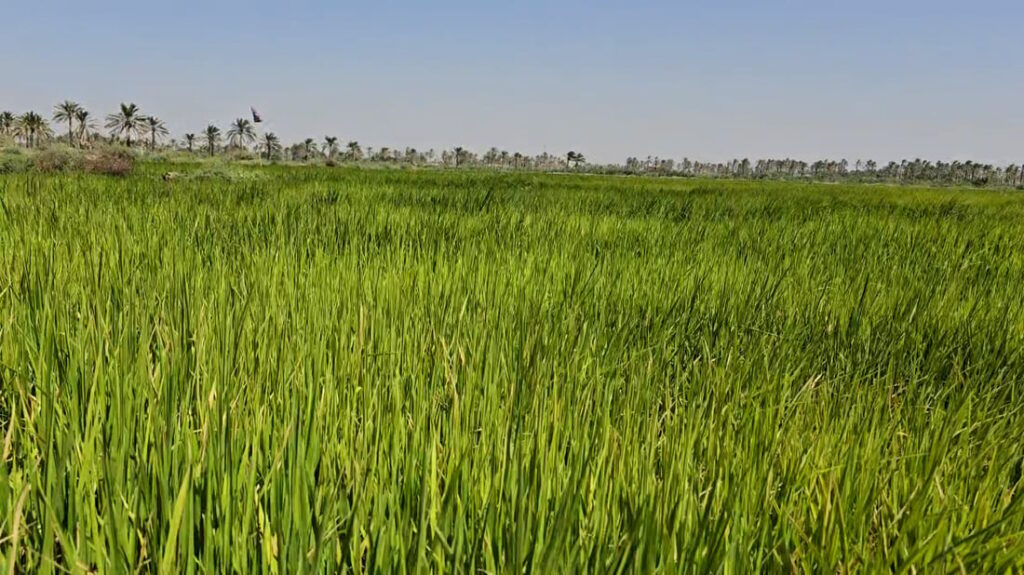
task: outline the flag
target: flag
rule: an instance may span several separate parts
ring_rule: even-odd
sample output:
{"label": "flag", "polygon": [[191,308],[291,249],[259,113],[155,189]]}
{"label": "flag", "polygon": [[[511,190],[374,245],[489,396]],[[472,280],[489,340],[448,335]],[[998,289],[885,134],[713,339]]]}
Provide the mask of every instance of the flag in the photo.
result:
{"label": "flag", "polygon": [[256,110],[252,107],[250,107],[254,123],[260,123],[262,122],[262,118]]}

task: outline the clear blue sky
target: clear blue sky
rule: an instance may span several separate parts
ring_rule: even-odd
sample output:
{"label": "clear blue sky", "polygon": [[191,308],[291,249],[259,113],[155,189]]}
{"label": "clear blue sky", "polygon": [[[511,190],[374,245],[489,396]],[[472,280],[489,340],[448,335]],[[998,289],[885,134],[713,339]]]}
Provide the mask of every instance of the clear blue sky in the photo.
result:
{"label": "clear blue sky", "polygon": [[342,2],[284,0],[139,2],[117,1],[21,0],[5,3],[0,38],[0,109],[46,111],[58,101],[69,97],[104,115],[122,101],[135,101],[148,113],[164,118],[175,137],[214,122],[224,127],[252,104],[268,119],[267,127],[288,141],[331,134],[372,146],[440,148],[462,145],[481,151],[490,146],[531,153],[579,150],[592,160],[622,162],[627,155],[722,160],[734,157],[871,158],[971,159],[995,162],[1024,161],[1024,1],[920,0],[669,1],[465,0]]}

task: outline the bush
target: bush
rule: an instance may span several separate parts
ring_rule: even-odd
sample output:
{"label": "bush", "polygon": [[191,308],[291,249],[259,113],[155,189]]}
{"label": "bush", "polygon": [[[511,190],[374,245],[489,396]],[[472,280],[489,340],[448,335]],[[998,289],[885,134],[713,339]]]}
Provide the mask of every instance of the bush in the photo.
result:
{"label": "bush", "polygon": [[255,155],[250,150],[235,148],[229,149],[226,155],[229,161],[247,161],[257,159]]}
{"label": "bush", "polygon": [[7,148],[5,149],[0,149],[0,174],[7,174],[27,171],[31,168],[32,162],[31,158],[17,148]]}
{"label": "bush", "polygon": [[68,171],[79,168],[81,163],[81,154],[76,150],[61,146],[51,147],[36,154],[33,159],[33,166],[36,171],[44,173],[52,173]]}
{"label": "bush", "polygon": [[134,167],[134,157],[129,151],[119,148],[107,148],[92,152],[86,155],[85,159],[82,166],[85,172],[95,174],[115,176],[124,176],[130,174]]}

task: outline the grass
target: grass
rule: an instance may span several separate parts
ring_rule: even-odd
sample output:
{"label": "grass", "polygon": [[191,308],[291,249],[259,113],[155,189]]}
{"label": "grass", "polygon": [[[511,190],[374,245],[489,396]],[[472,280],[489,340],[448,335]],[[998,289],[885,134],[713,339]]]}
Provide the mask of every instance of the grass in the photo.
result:
{"label": "grass", "polygon": [[0,571],[5,572],[536,572],[1020,572],[1024,567],[1024,396],[1024,197],[1018,193],[829,185],[347,169],[254,168],[249,177],[160,180],[158,165],[126,179],[78,175],[0,175]]}

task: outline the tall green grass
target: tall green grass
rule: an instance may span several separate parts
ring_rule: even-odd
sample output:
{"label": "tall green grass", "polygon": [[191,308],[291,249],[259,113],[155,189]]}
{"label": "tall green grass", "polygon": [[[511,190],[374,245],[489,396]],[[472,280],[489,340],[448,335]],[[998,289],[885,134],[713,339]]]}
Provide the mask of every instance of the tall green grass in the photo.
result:
{"label": "tall green grass", "polygon": [[236,179],[191,177],[165,183],[145,170],[134,178],[0,176],[0,570],[4,573],[617,572],[1020,572],[1024,567],[1024,195],[997,192],[473,173],[265,168]]}

